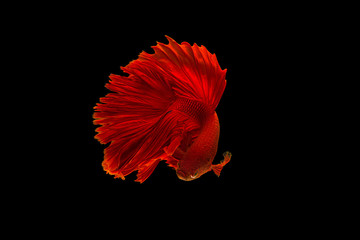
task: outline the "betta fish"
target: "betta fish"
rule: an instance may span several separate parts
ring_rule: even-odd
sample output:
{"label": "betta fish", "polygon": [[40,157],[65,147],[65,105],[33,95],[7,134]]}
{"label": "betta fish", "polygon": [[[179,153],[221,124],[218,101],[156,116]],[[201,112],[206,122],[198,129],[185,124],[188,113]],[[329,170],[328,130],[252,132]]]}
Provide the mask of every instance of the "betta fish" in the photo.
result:
{"label": "betta fish", "polygon": [[187,181],[193,180],[212,170],[218,177],[224,166],[231,160],[231,152],[223,153],[224,158],[219,164],[212,164],[217,151],[220,129],[218,117],[215,111],[225,89],[226,83],[225,77],[227,69],[222,70],[219,65],[215,54],[211,54],[203,45],[199,47],[196,43],[192,46],[186,42],[179,44],[167,35],[168,44],[158,43],[153,47],[154,53],[150,54],[143,51],[139,54],[138,59],[131,61],[127,66],[119,68],[128,76],[111,74],[105,87],[111,91],[96,104],[93,116],[95,125],[102,125],[96,129],[97,133],[95,137],[101,144],[109,144],[104,151],[103,169],[114,177],[123,179],[132,172],[137,171],[137,181],[142,183],[151,175],[160,161],[165,161],[170,167],[174,168],[179,179]]}

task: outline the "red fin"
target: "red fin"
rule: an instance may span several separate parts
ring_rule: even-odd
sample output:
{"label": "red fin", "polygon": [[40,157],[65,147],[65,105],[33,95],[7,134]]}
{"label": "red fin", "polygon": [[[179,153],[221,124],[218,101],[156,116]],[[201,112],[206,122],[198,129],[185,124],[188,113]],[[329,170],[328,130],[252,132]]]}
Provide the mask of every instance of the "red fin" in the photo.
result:
{"label": "red fin", "polygon": [[166,155],[169,155],[170,156],[174,154],[175,150],[177,149],[181,142],[183,138],[181,137],[183,136],[178,136],[173,140],[172,140],[170,145],[166,147],[164,147],[164,153],[165,151]]}
{"label": "red fin", "polygon": [[152,161],[149,163],[142,165],[139,170],[137,176],[137,180],[134,180],[141,183],[142,183],[150,176],[155,169],[158,164],[160,161],[160,159],[158,159],[153,161]]}
{"label": "red fin", "polygon": [[[163,78],[163,76],[142,61],[138,60],[132,62],[122,70],[130,75],[127,77],[111,74],[109,83],[104,86],[113,92],[100,99],[101,103],[99,103],[94,107],[95,111],[93,116],[95,125],[102,125],[95,130],[99,133],[94,137],[103,144],[110,143],[104,152],[104,160],[102,164],[105,171],[118,177],[124,179],[125,176],[136,170],[139,164],[144,161],[149,161],[165,147],[165,144],[168,139],[173,137],[170,130],[176,127],[176,120],[171,121],[168,126],[169,130],[161,134],[156,127],[167,111],[174,98],[174,94],[169,82]],[[155,140],[159,145],[154,143],[148,143]],[[152,144],[152,148],[148,145]]]}
{"label": "red fin", "polygon": [[225,88],[226,84],[225,76],[226,74],[226,69],[222,70],[219,65],[215,54],[211,54],[204,46],[199,47],[196,43],[192,46],[186,42],[179,44],[171,38],[166,36],[169,42],[167,45],[160,43],[153,47],[155,54],[141,53],[139,58],[143,60],[147,60],[162,69],[164,76],[171,79],[172,85],[176,95],[179,96],[200,101],[204,103],[214,110],[218,104]]}
{"label": "red fin", "polygon": [[219,165],[212,165],[212,169],[217,176],[219,177],[222,169],[223,167],[224,166],[217,164]]}
{"label": "red fin", "polygon": [[219,177],[221,172],[223,168],[230,160],[232,155],[231,153],[227,151],[223,154],[224,158],[219,164],[213,165],[211,166],[213,167],[211,167],[215,174]]}
{"label": "red fin", "polygon": [[172,156],[168,156],[164,159],[166,159],[167,164],[171,167],[175,169],[177,169],[177,165],[179,160]]}
{"label": "red fin", "polygon": [[[170,162],[172,167],[175,164],[174,159],[168,158],[175,150],[180,143],[182,138],[184,126],[189,127],[190,123],[186,120],[184,116],[178,114],[177,112],[173,111],[174,112],[169,112],[154,120],[154,123],[147,123],[140,124],[141,121],[124,122],[119,125],[120,132],[115,129],[107,129],[110,133],[114,132],[118,133],[114,137],[110,145],[105,150],[103,165],[105,171],[123,179],[127,175],[134,171],[139,170],[138,179],[141,182],[145,180],[154,170],[157,164],[153,165],[154,159],[158,159],[155,161],[166,160]],[[168,149],[169,153],[165,153],[164,149]],[[127,128],[121,128],[123,124]],[[183,124],[178,124],[180,120]]]}

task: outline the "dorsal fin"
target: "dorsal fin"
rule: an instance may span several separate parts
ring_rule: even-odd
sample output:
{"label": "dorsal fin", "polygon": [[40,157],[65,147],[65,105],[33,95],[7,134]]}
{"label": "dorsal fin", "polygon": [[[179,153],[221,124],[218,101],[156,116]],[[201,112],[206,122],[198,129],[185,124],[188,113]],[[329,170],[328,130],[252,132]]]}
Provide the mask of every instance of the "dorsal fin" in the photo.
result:
{"label": "dorsal fin", "polygon": [[176,95],[190,99],[193,99],[202,102],[207,105],[214,111],[220,100],[226,85],[225,74],[226,76],[226,69],[222,70],[220,67],[215,54],[211,54],[203,45],[199,47],[196,43],[192,46],[186,42],[179,44],[171,38],[166,36],[169,42],[169,44],[158,43],[157,45],[152,47],[156,53],[150,54],[142,52],[139,57],[140,60],[147,60],[162,70],[164,74],[170,81]]}

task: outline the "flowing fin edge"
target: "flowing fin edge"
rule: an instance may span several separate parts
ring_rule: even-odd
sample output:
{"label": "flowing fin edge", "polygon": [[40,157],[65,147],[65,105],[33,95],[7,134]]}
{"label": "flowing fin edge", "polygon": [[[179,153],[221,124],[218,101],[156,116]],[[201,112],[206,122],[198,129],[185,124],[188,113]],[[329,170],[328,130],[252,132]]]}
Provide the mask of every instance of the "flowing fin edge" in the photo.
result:
{"label": "flowing fin edge", "polygon": [[[169,166],[175,169],[177,168],[178,159],[176,157],[179,151],[178,148],[181,144],[185,136],[186,139],[188,131],[194,131],[198,126],[194,124],[192,120],[188,120],[181,115],[180,115],[175,111],[169,111],[161,117],[159,121],[155,125],[151,126],[152,130],[148,131],[148,137],[147,139],[152,141],[146,141],[140,144],[141,146],[132,154],[132,158],[128,161],[122,164],[121,167],[115,168],[111,168],[112,161],[103,161],[102,165],[107,174],[114,175],[114,178],[120,178],[125,181],[125,177],[135,171],[137,171],[137,179],[134,181],[142,183],[151,175],[160,161],[165,160]],[[151,154],[151,152],[157,152],[157,154]],[[154,151],[149,151],[150,147]]]}
{"label": "flowing fin edge", "polygon": [[182,140],[182,136],[177,136],[171,141],[169,145],[163,148],[164,152],[161,156],[157,159],[152,160],[151,162],[139,167],[137,175],[137,180],[136,178],[135,182],[143,183],[153,172],[160,161],[165,160],[170,167],[176,168],[178,160],[176,158],[172,157],[172,155],[176,150],[180,144]]}

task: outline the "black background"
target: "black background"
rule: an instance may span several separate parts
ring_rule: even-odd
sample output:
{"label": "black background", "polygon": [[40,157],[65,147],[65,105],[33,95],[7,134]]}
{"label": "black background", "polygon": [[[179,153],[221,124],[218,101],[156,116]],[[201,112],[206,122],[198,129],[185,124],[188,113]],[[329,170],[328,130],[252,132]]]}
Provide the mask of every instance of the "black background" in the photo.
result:
{"label": "black background", "polygon": [[[320,141],[320,133],[315,130],[322,122],[313,125],[317,113],[327,101],[323,99],[309,111],[309,102],[313,96],[324,91],[322,83],[319,89],[315,83],[322,78],[322,71],[313,71],[320,66],[321,56],[324,52],[331,56],[329,44],[324,48],[327,38],[318,38],[328,21],[318,13],[326,11],[325,6],[316,9],[312,6],[287,6],[283,3],[256,3],[250,7],[240,3],[210,2],[204,4],[177,2],[162,4],[158,2],[119,2],[119,6],[101,6],[98,2],[67,6],[52,5],[53,9],[39,8],[44,14],[37,15],[32,11],[20,22],[27,30],[10,26],[16,33],[16,48],[28,50],[13,56],[19,60],[19,70],[33,62],[32,71],[22,75],[16,74],[9,79],[20,86],[3,91],[14,91],[13,97],[4,100],[10,101],[18,97],[17,91],[21,88],[35,97],[16,106],[30,106],[30,111],[24,114],[20,108],[13,108],[21,113],[21,124],[30,123],[30,133],[13,134],[17,137],[25,135],[29,137],[16,142],[11,160],[6,162],[19,164],[3,170],[12,172],[14,177],[6,182],[18,180],[29,191],[25,193],[17,188],[13,189],[22,194],[19,205],[34,197],[47,211],[51,217],[59,217],[51,211],[56,210],[67,213],[65,220],[73,220],[76,228],[87,219],[93,223],[94,229],[83,223],[86,233],[98,228],[102,233],[112,232],[120,236],[128,225],[136,226],[156,222],[162,231],[164,221],[173,236],[194,229],[198,233],[203,230],[212,234],[223,234],[235,229],[237,235],[248,226],[252,227],[251,234],[274,232],[278,234],[291,227],[299,226],[295,234],[302,232],[310,221],[317,228],[317,211],[306,207],[322,208],[322,202],[316,199],[316,192],[321,192],[327,179],[321,179],[315,183],[311,180],[325,170],[314,167],[316,160],[321,158],[321,152],[313,153]],[[166,42],[165,34],[180,42],[184,41],[206,46],[211,53],[216,53],[220,66],[227,69],[227,86],[217,109],[221,127],[218,151],[214,162],[221,160],[223,151],[232,151],[232,159],[224,168],[219,178],[214,173],[210,172],[191,182],[180,181],[176,176],[175,171],[162,162],[142,185],[134,181],[137,173],[130,174],[124,181],[105,174],[101,166],[104,147],[94,139],[96,125],[92,124],[93,106],[109,91],[104,87],[110,74],[121,74],[120,68],[136,58],[141,51],[152,52],[151,46],[156,45],[156,41]],[[16,154],[21,151],[31,155],[20,160]],[[32,177],[28,179],[16,171],[24,169]],[[305,217],[306,224],[292,222],[300,216]],[[147,234],[159,230],[138,228],[140,232]],[[7,112],[4,118],[8,121],[13,121],[14,117]],[[114,217],[117,221],[103,216],[98,213],[104,213]],[[34,210],[35,215],[38,209],[32,205],[24,205]],[[34,93],[28,85],[38,89],[40,93]],[[33,183],[29,181],[33,176],[39,181]],[[29,151],[19,146],[30,146]],[[332,10],[327,14],[337,14]],[[36,17],[37,21],[27,21]],[[18,79],[28,84],[24,86]],[[267,230],[262,227],[271,225]],[[34,187],[41,191],[35,192]]]}
{"label": "black background", "polygon": [[[298,34],[302,30],[299,21],[284,21],[284,17],[271,16],[255,17],[251,15],[213,17],[201,22],[198,18],[180,19],[175,16],[158,17],[150,16],[142,16],[141,21],[116,15],[78,24],[75,28],[74,36],[79,36],[72,43],[75,53],[70,61],[74,68],[72,87],[75,96],[71,100],[73,115],[72,121],[76,123],[75,136],[72,140],[76,161],[71,161],[72,169],[71,173],[77,180],[79,186],[91,188],[94,195],[104,195],[119,194],[124,191],[137,192],[156,190],[166,194],[178,194],[186,199],[204,196],[212,197],[218,201],[223,197],[229,201],[236,201],[245,196],[245,201],[268,199],[279,194],[291,195],[300,190],[299,183],[304,180],[304,176],[299,178],[302,155],[293,137],[302,129],[297,122],[302,117],[296,112],[302,110],[299,106],[299,92],[304,64],[301,59],[307,51],[309,36]],[[232,152],[232,159],[224,168],[219,178],[212,172],[207,173],[194,181],[186,182],[178,179],[173,169],[161,162],[150,177],[142,184],[135,182],[136,172],[127,176],[125,181],[106,174],[102,169],[103,151],[106,146],[100,144],[94,138],[96,126],[92,124],[93,108],[98,101],[109,92],[104,86],[108,81],[110,73],[121,74],[120,66],[125,66],[143,50],[152,53],[151,46],[156,45],[156,41],[167,43],[165,34],[180,43],[184,41],[206,46],[209,51],[216,54],[220,66],[227,69],[227,86],[217,109],[221,127],[218,151],[214,163],[221,161],[223,152],[228,151]]]}

